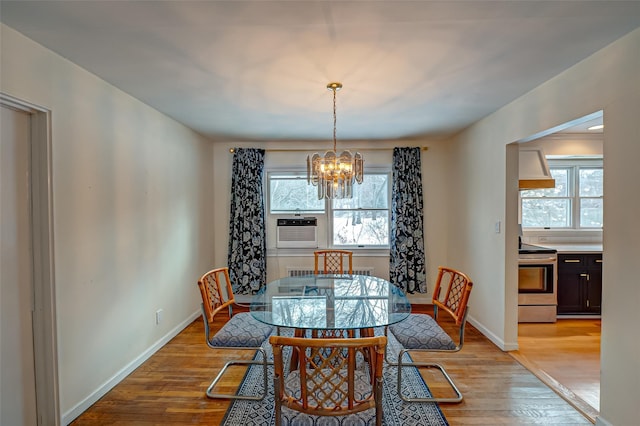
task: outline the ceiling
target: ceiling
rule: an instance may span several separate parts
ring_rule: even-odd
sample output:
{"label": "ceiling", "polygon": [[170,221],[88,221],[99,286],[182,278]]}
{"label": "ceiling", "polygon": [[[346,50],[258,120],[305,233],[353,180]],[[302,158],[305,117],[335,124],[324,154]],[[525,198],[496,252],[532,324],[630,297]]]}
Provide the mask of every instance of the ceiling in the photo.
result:
{"label": "ceiling", "polygon": [[592,129],[593,126],[603,125],[603,116],[601,112],[597,114],[593,114],[587,117],[582,117],[569,123],[563,123],[560,129],[554,129],[556,133],[603,133],[603,128]]}
{"label": "ceiling", "polygon": [[302,1],[0,1],[0,18],[2,22],[151,106],[200,133],[219,140],[328,140],[332,139],[332,96],[325,85],[337,80],[345,86],[337,95],[337,135],[339,140],[376,140],[446,136],[466,127],[517,98],[634,29],[640,27],[640,1]]}

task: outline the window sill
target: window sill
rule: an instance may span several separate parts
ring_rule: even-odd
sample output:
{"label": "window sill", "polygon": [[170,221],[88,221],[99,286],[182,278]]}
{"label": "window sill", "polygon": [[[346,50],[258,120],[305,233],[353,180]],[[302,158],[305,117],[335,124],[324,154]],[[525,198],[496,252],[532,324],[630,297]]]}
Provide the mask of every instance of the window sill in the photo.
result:
{"label": "window sill", "polygon": [[[321,248],[267,248],[267,257],[306,257],[313,256],[315,250],[323,249]],[[351,250],[354,257],[389,257],[389,248],[361,248],[357,247],[353,248],[344,248],[340,247],[340,249]]]}

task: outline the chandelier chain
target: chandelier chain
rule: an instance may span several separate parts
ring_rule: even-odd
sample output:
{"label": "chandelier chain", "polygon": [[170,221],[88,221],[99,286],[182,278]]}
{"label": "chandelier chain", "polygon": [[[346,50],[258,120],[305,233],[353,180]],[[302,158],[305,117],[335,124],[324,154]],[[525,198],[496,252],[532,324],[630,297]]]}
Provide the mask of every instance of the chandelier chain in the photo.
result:
{"label": "chandelier chain", "polygon": [[336,152],[337,148],[337,136],[336,125],[337,121],[336,96],[336,87],[332,87],[333,93],[333,149],[334,153]]}

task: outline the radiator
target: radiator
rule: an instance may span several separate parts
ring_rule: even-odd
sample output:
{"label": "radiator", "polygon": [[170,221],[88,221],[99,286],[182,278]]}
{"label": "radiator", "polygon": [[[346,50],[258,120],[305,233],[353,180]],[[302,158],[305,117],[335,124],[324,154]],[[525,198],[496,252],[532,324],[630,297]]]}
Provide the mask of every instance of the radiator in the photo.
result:
{"label": "radiator", "polygon": [[[314,270],[310,269],[306,269],[299,267],[287,267],[287,276],[297,276],[310,275],[314,274]],[[372,276],[374,268],[372,267],[363,267],[365,268],[354,269],[353,274],[361,275]]]}

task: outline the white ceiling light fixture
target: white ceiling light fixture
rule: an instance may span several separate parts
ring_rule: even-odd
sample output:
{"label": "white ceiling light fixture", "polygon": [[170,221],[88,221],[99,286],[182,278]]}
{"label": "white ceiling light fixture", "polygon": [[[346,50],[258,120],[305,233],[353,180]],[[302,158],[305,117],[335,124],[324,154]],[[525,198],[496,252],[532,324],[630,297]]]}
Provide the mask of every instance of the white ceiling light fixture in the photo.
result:
{"label": "white ceiling light fixture", "polygon": [[598,125],[595,125],[590,127],[589,126],[587,130],[591,131],[600,130],[604,128],[604,125],[602,124]]}
{"label": "white ceiling light fixture", "polygon": [[307,183],[318,187],[318,199],[328,198],[333,199],[352,198],[353,194],[353,185],[354,181],[361,185],[363,178],[363,174],[364,160],[359,151],[352,155],[350,151],[346,150],[337,155],[336,146],[336,92],[342,88],[342,84],[338,82],[332,82],[327,85],[327,89],[333,92],[333,150],[324,152],[324,157],[317,153],[307,157]]}

